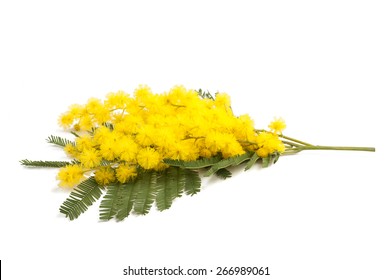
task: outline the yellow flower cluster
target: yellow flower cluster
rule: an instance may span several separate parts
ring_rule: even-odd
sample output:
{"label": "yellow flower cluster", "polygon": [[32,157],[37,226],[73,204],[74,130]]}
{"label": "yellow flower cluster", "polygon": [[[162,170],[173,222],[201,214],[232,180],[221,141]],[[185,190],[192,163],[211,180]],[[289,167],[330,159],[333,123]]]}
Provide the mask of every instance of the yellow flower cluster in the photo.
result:
{"label": "yellow flower cluster", "polygon": [[186,161],[192,161],[201,158],[208,158],[218,155],[227,158],[243,154],[247,151],[253,151],[262,157],[267,157],[271,153],[284,151],[284,146],[278,136],[286,124],[281,120],[273,121],[270,126],[271,132],[259,132],[255,130],[251,118],[247,115],[235,116],[232,112],[229,95],[222,93],[217,93],[215,98],[202,98],[195,90],[188,90],[182,86],[176,86],[166,93],[160,94],[154,94],[148,86],[141,86],[135,90],[133,97],[122,91],[114,93],[109,93],[104,101],[92,97],[85,105],[72,105],[67,112],[60,116],[59,122],[62,127],[70,130],[78,135],[74,144],[65,145],[65,152],[79,163],[61,168],[58,177],[61,186],[74,186],[83,178],[83,174],[94,172],[96,181],[103,186],[116,182],[124,183],[136,177],[140,169],[151,170],[164,170],[167,166],[162,159],[176,159]]}

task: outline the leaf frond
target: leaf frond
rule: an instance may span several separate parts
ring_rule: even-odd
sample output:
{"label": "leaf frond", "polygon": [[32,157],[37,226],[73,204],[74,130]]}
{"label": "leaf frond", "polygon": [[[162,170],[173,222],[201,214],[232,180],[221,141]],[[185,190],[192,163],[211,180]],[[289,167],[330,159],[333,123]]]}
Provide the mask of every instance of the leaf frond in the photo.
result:
{"label": "leaf frond", "polygon": [[278,161],[280,157],[280,153],[277,153],[274,157],[273,164],[277,163],[277,161]]}
{"label": "leaf frond", "polygon": [[102,160],[101,161],[99,165],[100,166],[109,166],[114,163],[112,162],[114,161],[109,161],[104,159]]}
{"label": "leaf frond", "polygon": [[75,136],[75,137],[79,138],[81,136],[79,135],[75,132],[73,131],[69,132]]}
{"label": "leaf frond", "polygon": [[195,91],[199,94],[197,95],[203,99],[208,99],[215,100],[215,99],[209,91],[204,91],[201,89],[197,90],[199,91]]}
{"label": "leaf frond", "polygon": [[257,153],[254,153],[246,165],[244,170],[246,171],[250,169],[256,162],[260,157],[259,157]]}
{"label": "leaf frond", "polygon": [[241,164],[241,163],[250,159],[252,155],[253,154],[248,152],[241,155],[236,156],[224,159],[213,165],[210,168],[205,174],[204,176],[209,176],[213,174],[219,170],[231,166],[235,166]]}
{"label": "leaf frond", "polygon": [[25,166],[38,167],[46,167],[59,168],[64,167],[68,165],[74,164],[74,162],[62,161],[42,161],[40,160],[36,161],[25,159],[20,161],[21,165]]}
{"label": "leaf frond", "polygon": [[133,211],[137,214],[144,215],[148,213],[155,199],[156,191],[156,171],[146,171],[138,176],[134,184],[134,204]]}
{"label": "leaf frond", "polygon": [[265,168],[269,167],[271,160],[271,156],[269,155],[268,157],[262,158],[262,167]]}
{"label": "leaf frond", "polygon": [[129,215],[132,210],[134,202],[134,188],[135,184],[134,181],[130,181],[130,182],[123,184],[119,186],[117,203],[116,207],[117,207],[116,219],[120,221],[124,219],[129,216]]}
{"label": "leaf frond", "polygon": [[104,126],[111,130],[111,132],[114,128],[114,125],[113,124],[108,122],[104,122],[103,125]]}
{"label": "leaf frond", "polygon": [[99,199],[102,194],[102,189],[95,180],[96,179],[92,176],[81,183],[72,191],[70,195],[63,203],[60,207],[60,212],[62,213],[71,220],[73,220],[77,218],[88,209],[88,207],[92,205],[95,201]]}
{"label": "leaf frond", "polygon": [[201,187],[201,179],[198,173],[198,172],[191,170],[186,169],[184,170],[185,174],[185,184],[184,186],[185,192],[187,195],[191,195],[191,196],[196,194],[200,191]]}
{"label": "leaf frond", "polygon": [[118,210],[120,187],[121,186],[116,185],[112,185],[107,187],[107,191],[100,204],[100,219],[103,220],[109,220],[111,219],[117,214]]}
{"label": "leaf frond", "polygon": [[182,168],[187,169],[198,169],[208,167],[213,165],[221,161],[221,156],[215,156],[215,157],[199,159],[200,160],[188,161],[178,160],[166,159],[162,160],[168,165]]}
{"label": "leaf frond", "polygon": [[75,144],[74,142],[62,137],[50,135],[46,140],[49,143],[54,144],[59,146],[64,147],[68,144],[75,146]]}
{"label": "leaf frond", "polygon": [[185,184],[185,170],[177,167],[169,167],[159,174],[156,181],[156,206],[159,211],[162,211],[170,208],[172,204],[174,199],[181,196],[184,190]]}
{"label": "leaf frond", "polygon": [[271,166],[271,165],[276,163],[278,161],[280,154],[278,153],[272,153],[274,154],[270,154],[268,157],[262,158],[262,167],[265,168]]}
{"label": "leaf frond", "polygon": [[232,177],[232,173],[227,169],[226,168],[222,168],[222,169],[217,170],[215,174],[215,175],[224,180],[228,178]]}

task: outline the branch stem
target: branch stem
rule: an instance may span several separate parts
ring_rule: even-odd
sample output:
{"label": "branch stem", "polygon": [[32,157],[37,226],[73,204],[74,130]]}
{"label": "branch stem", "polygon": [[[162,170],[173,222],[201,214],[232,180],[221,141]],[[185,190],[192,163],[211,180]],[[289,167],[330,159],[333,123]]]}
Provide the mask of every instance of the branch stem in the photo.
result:
{"label": "branch stem", "polygon": [[282,138],[298,143],[306,146],[313,146],[313,145],[303,141],[295,139],[295,138],[290,137],[280,134],[279,137]]}
{"label": "branch stem", "polygon": [[373,147],[357,147],[337,146],[297,146],[296,148],[290,149],[286,151],[287,153],[298,152],[302,151],[303,150],[334,150],[353,151],[360,151],[375,152],[375,148]]}

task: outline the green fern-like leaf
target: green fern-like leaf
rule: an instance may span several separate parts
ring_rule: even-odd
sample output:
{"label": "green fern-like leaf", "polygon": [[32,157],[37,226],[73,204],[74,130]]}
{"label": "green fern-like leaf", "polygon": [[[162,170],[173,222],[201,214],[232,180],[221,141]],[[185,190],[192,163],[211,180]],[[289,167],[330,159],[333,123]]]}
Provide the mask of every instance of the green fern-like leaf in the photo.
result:
{"label": "green fern-like leaf", "polygon": [[78,138],[81,136],[74,131],[70,131],[71,134]]}
{"label": "green fern-like leaf", "polygon": [[116,185],[115,185],[110,185],[112,186],[108,186],[106,194],[103,198],[100,204],[100,219],[103,220],[109,220],[111,219],[117,214],[118,210],[120,188],[120,186]]}
{"label": "green fern-like leaf", "polygon": [[270,162],[270,158],[268,157],[264,158],[262,158],[262,166],[263,168],[267,168],[269,166]]}
{"label": "green fern-like leaf", "polygon": [[245,161],[250,159],[252,155],[252,153],[247,152],[247,153],[233,157],[224,159],[213,165],[211,167],[205,174],[205,176],[209,176],[213,174],[219,170],[231,166],[235,166],[240,164]]}
{"label": "green fern-like leaf", "polygon": [[273,164],[277,163],[278,159],[279,161],[280,154],[279,153],[275,154],[275,155],[273,159]]}
{"label": "green fern-like leaf", "polygon": [[184,190],[185,185],[186,181],[185,182],[186,171],[185,169],[177,168],[173,167],[168,169],[168,173],[171,178],[175,178],[172,180],[175,181],[175,182],[172,189],[171,187],[171,192],[174,199],[178,197],[181,197]]}
{"label": "green fern-like leaf", "polygon": [[64,214],[71,220],[73,220],[77,218],[88,209],[88,207],[92,205],[95,201],[99,199],[102,194],[102,189],[95,180],[96,179],[92,176],[78,185],[71,193],[70,195],[64,202],[60,207],[60,212]]}
{"label": "green fern-like leaf", "polygon": [[156,184],[156,205],[159,211],[165,210],[171,207],[172,203],[175,198],[180,197],[183,192],[185,184],[185,170],[177,167],[170,167],[165,170],[157,177]]}
{"label": "green fern-like leaf", "polygon": [[198,96],[204,99],[208,99],[215,100],[215,99],[209,91],[206,91],[206,92],[201,89],[197,90],[199,91],[195,91],[198,93]]}
{"label": "green fern-like leaf", "polygon": [[104,159],[102,160],[101,161],[99,165],[100,166],[108,166],[112,164],[113,162],[114,161],[109,161]]}
{"label": "green fern-like leaf", "polygon": [[134,213],[144,215],[148,213],[155,199],[156,191],[156,172],[152,171],[146,171],[138,176],[134,184],[134,205],[133,209]]}
{"label": "green fern-like leaf", "polygon": [[262,158],[262,167],[265,168],[271,166],[271,165],[276,163],[278,160],[280,155],[277,153],[272,153],[274,154],[270,154],[268,157]]}
{"label": "green fern-like leaf", "polygon": [[68,144],[75,145],[75,143],[74,142],[64,138],[57,136],[50,135],[46,140],[49,143],[54,144],[59,146],[64,147]]}
{"label": "green fern-like leaf", "polygon": [[114,125],[112,123],[106,122],[104,123],[103,124],[103,125],[111,130],[115,129],[114,128]]}
{"label": "green fern-like leaf", "polygon": [[133,208],[134,200],[135,199],[134,190],[135,183],[134,181],[130,181],[129,183],[123,184],[119,186],[117,204],[117,210],[116,219],[120,221],[128,217]]}
{"label": "green fern-like leaf", "polygon": [[188,195],[192,195],[190,196],[197,194],[200,190],[201,184],[201,180],[199,175],[198,172],[191,170],[186,169],[182,171],[184,171],[185,175],[184,174],[185,180],[185,186],[184,184],[185,193]]}
{"label": "green fern-like leaf", "polygon": [[258,153],[253,153],[252,157],[251,158],[246,165],[244,170],[246,171],[250,169],[256,162],[260,157],[256,154]]}
{"label": "green fern-like leaf", "polygon": [[50,167],[57,168],[64,167],[67,165],[74,164],[74,162],[60,161],[35,161],[24,159],[25,160],[21,160],[20,163],[25,166],[38,167]]}
{"label": "green fern-like leaf", "polygon": [[168,165],[182,168],[187,169],[198,169],[208,167],[213,165],[221,161],[221,156],[215,156],[215,157],[199,159],[199,160],[190,161],[176,160],[168,159],[164,159],[164,163],[168,164]]}
{"label": "green fern-like leaf", "polygon": [[228,178],[232,177],[232,173],[227,169],[226,168],[222,168],[222,169],[217,170],[215,174],[215,175],[224,180]]}

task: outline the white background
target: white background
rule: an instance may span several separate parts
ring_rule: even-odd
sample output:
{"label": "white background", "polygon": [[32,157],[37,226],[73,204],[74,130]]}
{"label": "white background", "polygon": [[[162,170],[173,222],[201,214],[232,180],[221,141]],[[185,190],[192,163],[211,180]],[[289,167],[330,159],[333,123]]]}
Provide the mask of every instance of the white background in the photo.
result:
{"label": "white background", "polygon": [[[268,266],[272,275],[265,279],[391,279],[390,180],[390,113],[389,104],[391,64],[391,11],[389,1],[197,1],[0,1],[1,186],[0,193],[0,255],[3,279],[126,279],[121,270],[129,266],[203,268],[216,271],[216,266]],[[376,146],[376,153],[357,152],[307,151],[299,155],[281,158],[276,165],[268,169],[255,168],[245,173],[238,169],[229,181],[203,180],[203,190],[197,196],[179,198],[170,210],[160,213],[153,209],[148,216],[131,216],[123,222],[98,222],[98,203],[72,223],[58,213],[58,207],[69,194],[57,187],[55,170],[22,168],[17,161],[25,159],[63,160],[63,152],[44,142],[49,134],[61,134],[56,119],[71,103],[83,103],[90,97],[103,98],[108,91],[124,90],[131,93],[140,84],[148,84],[155,92],[162,92],[177,84],[196,89],[200,88],[230,93],[235,114],[250,113],[258,127],[265,127],[274,116],[284,116],[288,126],[286,134],[317,144],[338,145]],[[192,279],[225,279],[210,274],[206,277],[196,277]],[[263,277],[242,277],[252,280]]]}

